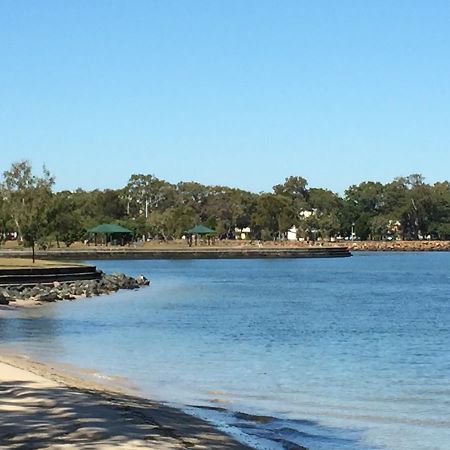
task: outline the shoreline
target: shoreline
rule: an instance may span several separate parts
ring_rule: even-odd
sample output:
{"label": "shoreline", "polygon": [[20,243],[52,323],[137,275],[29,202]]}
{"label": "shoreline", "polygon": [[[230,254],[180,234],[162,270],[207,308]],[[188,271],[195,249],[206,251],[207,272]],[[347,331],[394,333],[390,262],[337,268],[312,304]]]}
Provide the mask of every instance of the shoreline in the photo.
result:
{"label": "shoreline", "polygon": [[[188,247],[182,242],[156,242],[146,243],[142,246],[128,246],[124,247],[106,246],[84,246],[78,245],[68,248],[52,249],[36,252],[36,257],[45,260],[56,260],[62,264],[75,261],[104,260],[113,259],[119,260],[124,259],[249,259],[258,258],[322,258],[347,257],[354,253],[370,251],[377,252],[450,252],[450,241],[419,240],[415,241],[357,241],[315,242],[287,241],[258,243],[254,241],[219,241],[213,246],[200,245],[193,247]],[[27,248],[0,248],[0,257],[9,259],[30,257],[31,253]]]}
{"label": "shoreline", "polygon": [[72,373],[73,369],[67,374],[58,366],[35,361],[24,356],[13,356],[2,350],[0,354],[0,390],[2,397],[0,408],[0,440],[3,449],[28,448],[66,448],[106,450],[111,448],[136,449],[146,448],[155,450],[192,448],[218,450],[248,450],[252,448],[237,441],[207,422],[173,407],[137,395],[130,387],[125,387],[107,376],[108,384],[85,379]]}
{"label": "shoreline", "polygon": [[[149,285],[150,281],[145,277],[140,275],[133,278],[121,273],[106,274],[97,270],[95,266],[88,266],[92,271],[84,273],[77,273],[75,279],[71,281],[52,281],[60,279],[53,269],[46,271],[44,275],[36,275],[33,268],[23,269],[0,269],[0,306],[31,307],[53,302],[67,300],[74,300],[111,294],[120,290],[135,290]],[[86,279],[82,278],[85,274]]]}
{"label": "shoreline", "polygon": [[[40,259],[62,260],[69,261],[77,260],[118,259],[243,259],[266,258],[335,258],[350,257],[351,254],[347,246],[319,246],[285,247],[281,246],[277,247],[219,247],[175,248],[140,249],[119,247],[120,248],[110,247],[82,249],[49,250],[36,252],[36,257]],[[29,250],[0,250],[0,256],[5,258],[28,257]]]}

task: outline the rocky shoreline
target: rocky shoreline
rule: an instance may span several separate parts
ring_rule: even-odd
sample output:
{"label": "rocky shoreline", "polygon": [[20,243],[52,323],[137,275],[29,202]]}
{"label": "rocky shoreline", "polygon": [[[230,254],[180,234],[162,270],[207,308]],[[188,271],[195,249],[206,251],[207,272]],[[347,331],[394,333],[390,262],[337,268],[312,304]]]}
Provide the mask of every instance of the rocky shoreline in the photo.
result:
{"label": "rocky shoreline", "polygon": [[81,280],[65,282],[60,282],[56,281],[49,284],[28,284],[0,286],[0,305],[4,305],[13,304],[19,302],[23,304],[29,303],[35,305],[63,300],[75,300],[79,298],[83,298],[109,294],[122,289],[134,290],[149,285],[150,281],[145,277],[141,275],[134,278],[121,273],[106,274],[102,272],[100,279],[88,280]]}
{"label": "rocky shoreline", "polygon": [[350,251],[395,251],[399,252],[418,251],[450,251],[450,241],[432,241],[425,240],[421,241],[362,241],[346,242]]}

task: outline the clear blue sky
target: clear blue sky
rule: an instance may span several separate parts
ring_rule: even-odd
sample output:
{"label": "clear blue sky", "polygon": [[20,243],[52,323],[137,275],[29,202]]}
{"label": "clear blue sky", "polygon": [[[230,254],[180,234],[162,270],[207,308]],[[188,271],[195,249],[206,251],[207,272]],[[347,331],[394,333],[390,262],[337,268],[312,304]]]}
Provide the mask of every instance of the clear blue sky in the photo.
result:
{"label": "clear blue sky", "polygon": [[209,184],[222,184],[265,192],[291,174],[304,176],[311,186],[323,186],[341,193],[349,185],[369,179],[386,182],[397,176],[421,172],[429,182],[450,179],[450,1],[301,1],[240,1],[136,1],[34,1],[4,0],[0,4],[0,170],[6,170],[14,160],[27,158],[38,168],[44,162],[57,177],[57,189],[122,187],[132,173],[151,173],[172,182],[194,180]]}

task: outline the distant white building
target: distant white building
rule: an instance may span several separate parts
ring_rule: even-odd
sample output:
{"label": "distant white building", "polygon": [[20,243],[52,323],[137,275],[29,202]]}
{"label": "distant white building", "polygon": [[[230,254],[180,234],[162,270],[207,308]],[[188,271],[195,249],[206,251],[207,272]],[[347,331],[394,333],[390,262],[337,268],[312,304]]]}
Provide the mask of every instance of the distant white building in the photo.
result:
{"label": "distant white building", "polygon": [[299,215],[301,219],[306,219],[312,216],[316,213],[316,209],[312,209],[314,210],[303,210],[299,212]]}
{"label": "distant white building", "polygon": [[288,228],[287,234],[286,236],[288,241],[297,241],[297,228],[294,224],[289,230]]}
{"label": "distant white building", "polygon": [[245,240],[249,238],[250,236],[251,231],[250,227],[238,228],[236,226],[235,231],[235,239],[238,240]]}
{"label": "distant white building", "polygon": [[[303,241],[305,237],[298,238],[297,234],[298,232],[298,228],[294,225],[287,231],[286,235],[286,239],[289,241],[296,241],[300,240]],[[315,215],[317,210],[315,209],[311,209],[313,210],[303,210],[299,212],[299,216],[300,220],[304,220],[310,218],[310,217]]]}

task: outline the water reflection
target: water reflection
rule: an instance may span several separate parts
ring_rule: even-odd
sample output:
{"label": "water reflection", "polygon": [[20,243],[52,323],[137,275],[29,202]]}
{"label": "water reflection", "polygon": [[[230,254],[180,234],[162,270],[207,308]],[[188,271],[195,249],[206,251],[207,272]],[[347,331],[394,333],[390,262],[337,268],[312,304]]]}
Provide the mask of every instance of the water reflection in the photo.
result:
{"label": "water reflection", "polygon": [[14,345],[25,350],[32,352],[34,347],[44,348],[48,349],[48,355],[63,354],[65,349],[63,335],[71,332],[70,319],[61,320],[55,308],[44,307],[40,309],[25,309],[17,311],[9,311],[4,316],[0,316],[0,342],[4,344],[14,343]]}

